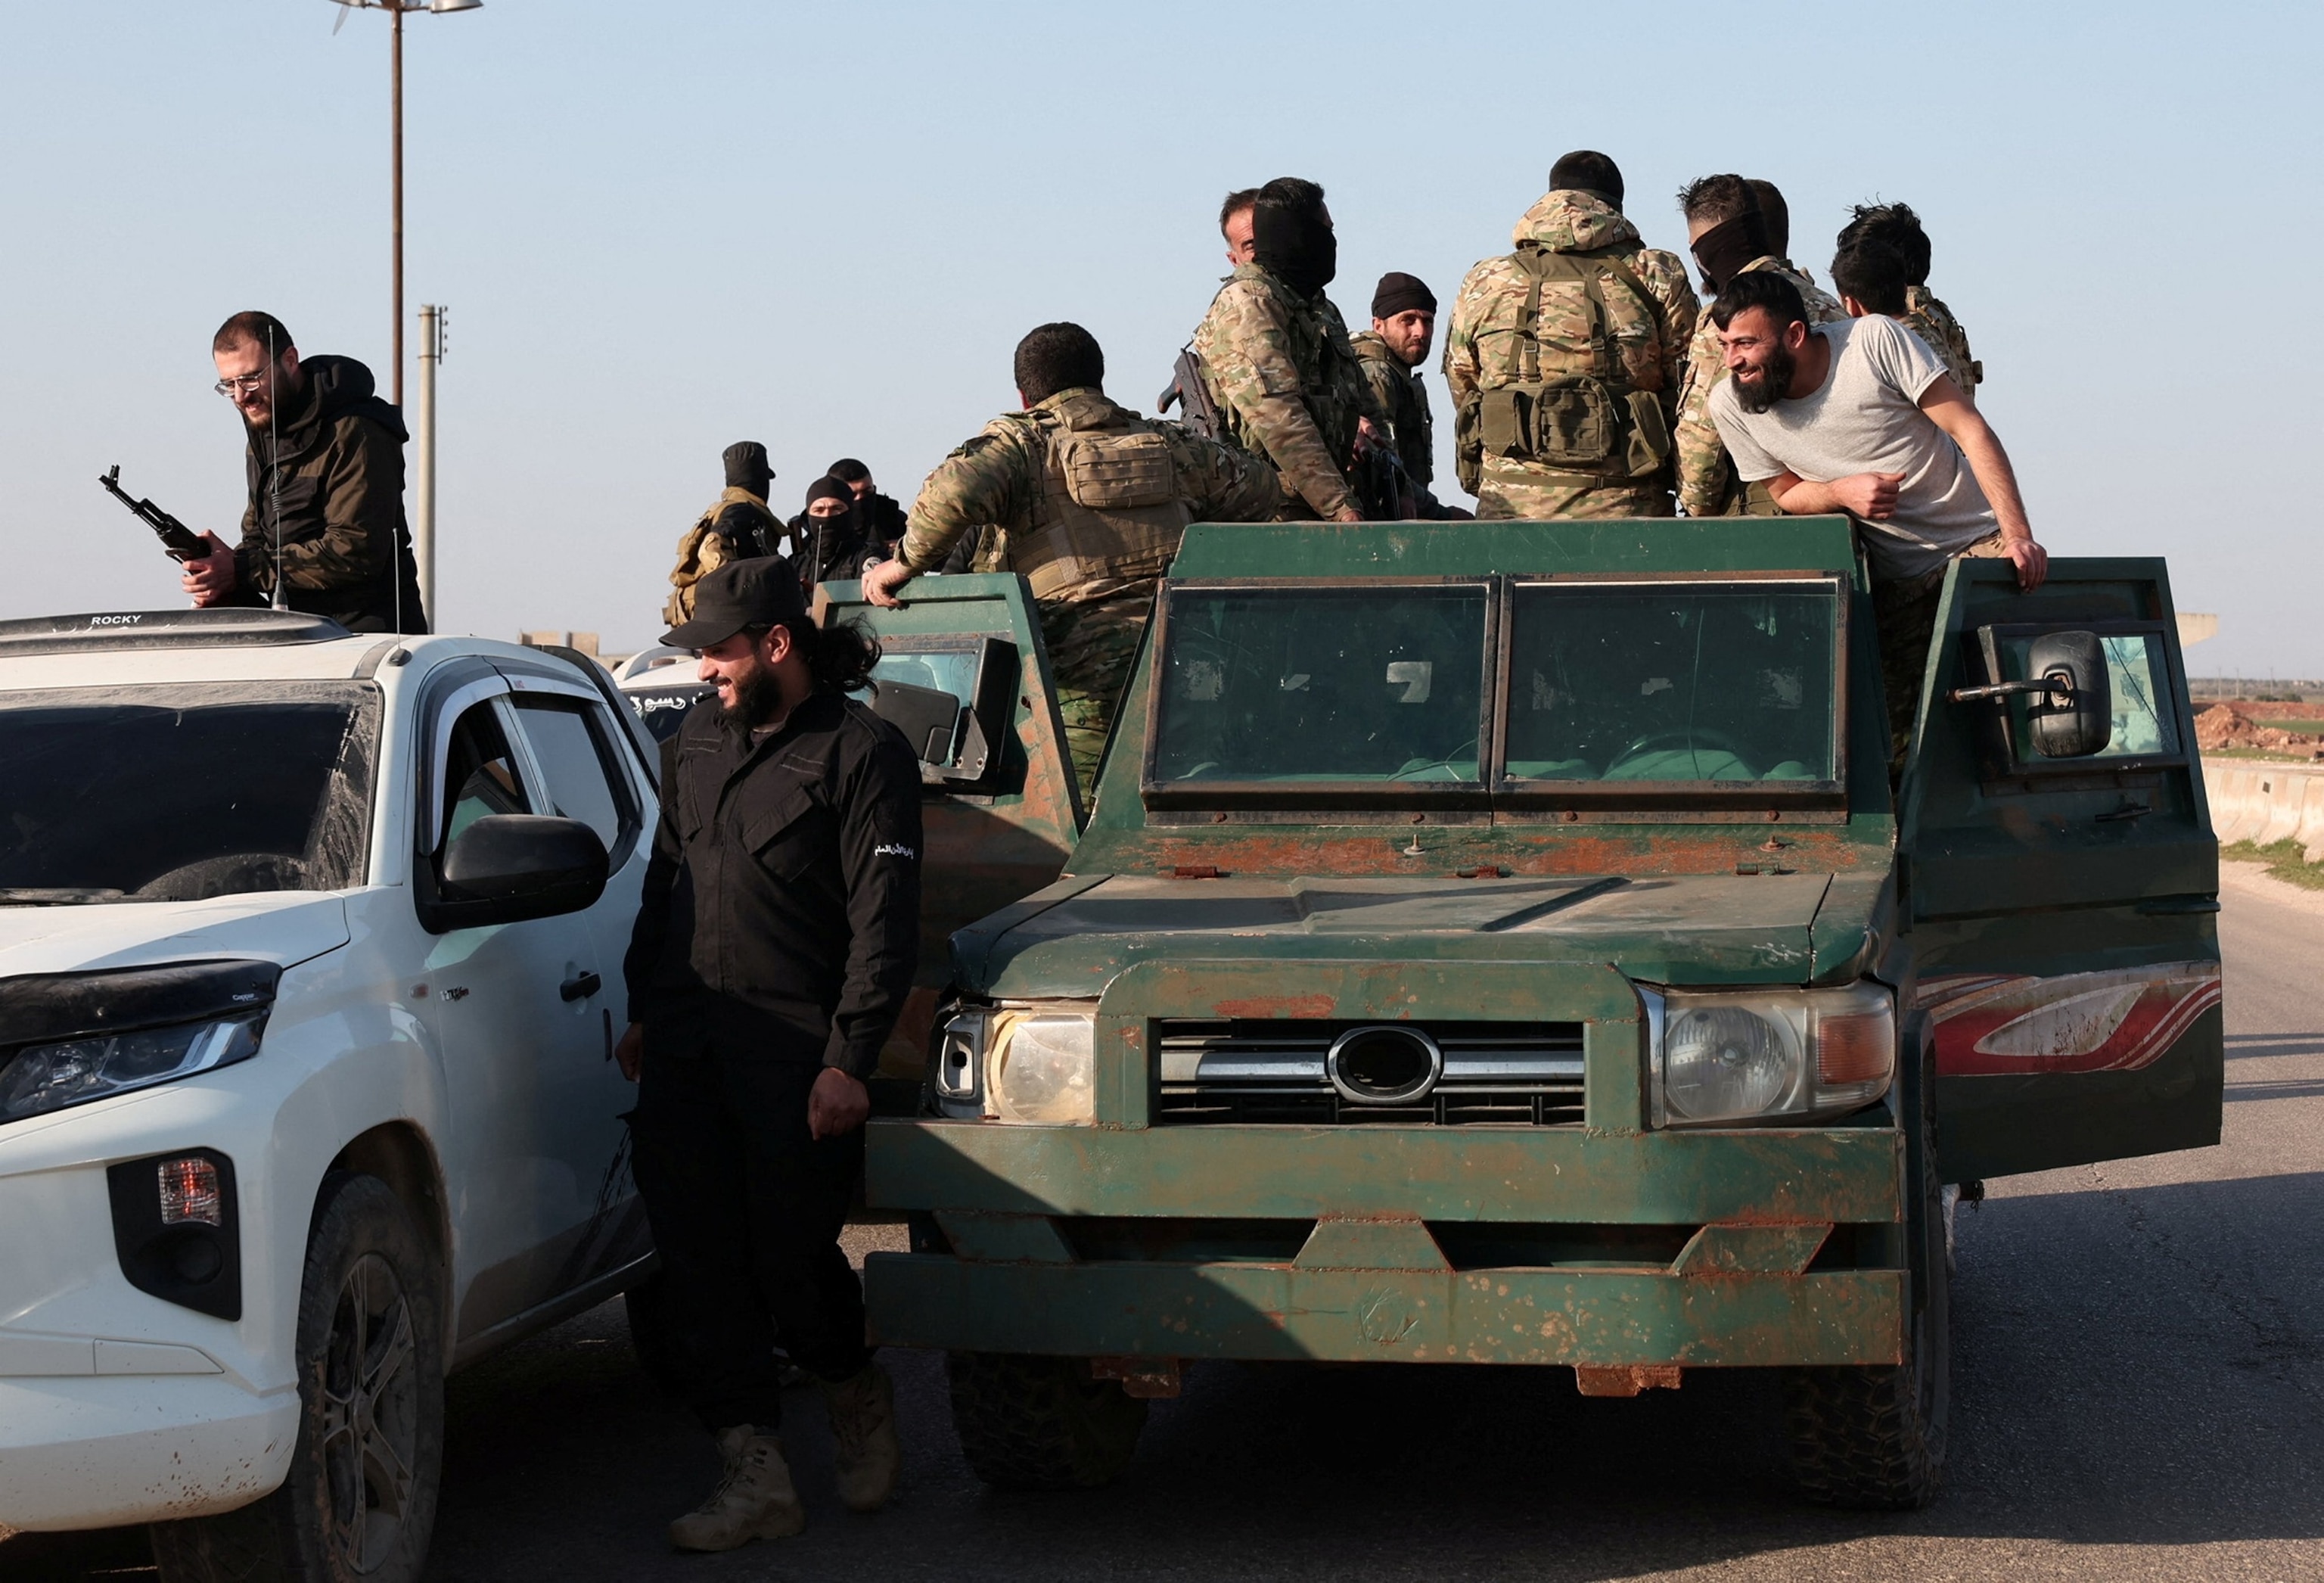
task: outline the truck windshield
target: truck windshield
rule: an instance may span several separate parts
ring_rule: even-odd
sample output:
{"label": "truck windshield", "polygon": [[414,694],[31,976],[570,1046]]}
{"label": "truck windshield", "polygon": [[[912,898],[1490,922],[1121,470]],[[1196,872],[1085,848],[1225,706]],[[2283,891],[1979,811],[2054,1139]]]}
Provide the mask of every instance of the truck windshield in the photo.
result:
{"label": "truck windshield", "polygon": [[0,905],[190,900],[252,892],[334,890],[363,883],[377,711],[375,690],[356,683],[275,683],[114,688],[0,694],[0,761],[10,768],[0,786]]}
{"label": "truck windshield", "polygon": [[1157,782],[1480,782],[1479,745],[1489,588],[1481,582],[1446,586],[1172,588],[1168,592],[1151,775]]}
{"label": "truck windshield", "polygon": [[1513,590],[1506,735],[1506,775],[1512,780],[1643,782],[1831,782],[1838,778],[1834,726],[1840,602],[1836,581],[1711,584],[1521,584]]}

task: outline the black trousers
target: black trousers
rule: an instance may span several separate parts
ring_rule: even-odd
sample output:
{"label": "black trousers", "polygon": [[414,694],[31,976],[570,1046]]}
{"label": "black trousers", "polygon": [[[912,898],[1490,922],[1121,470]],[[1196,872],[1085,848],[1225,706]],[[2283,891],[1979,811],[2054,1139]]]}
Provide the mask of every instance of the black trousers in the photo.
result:
{"label": "black trousers", "polygon": [[664,1267],[659,1305],[671,1379],[705,1427],[715,1431],[742,1423],[770,1430],[780,1421],[779,1385],[772,1349],[778,1337],[795,1363],[835,1383],[858,1374],[869,1363],[861,1283],[838,1243],[863,1165],[863,1131],[818,1141],[807,1130],[807,1094],[820,1072],[821,1044],[761,1021],[706,1014],[648,1023],[633,1129],[634,1171]]}

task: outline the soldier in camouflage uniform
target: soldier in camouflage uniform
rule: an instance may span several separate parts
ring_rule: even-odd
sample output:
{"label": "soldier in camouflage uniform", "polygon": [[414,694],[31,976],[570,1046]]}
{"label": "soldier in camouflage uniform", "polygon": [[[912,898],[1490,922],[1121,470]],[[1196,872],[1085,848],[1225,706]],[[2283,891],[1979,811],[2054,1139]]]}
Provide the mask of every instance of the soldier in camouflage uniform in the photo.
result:
{"label": "soldier in camouflage uniform", "polygon": [[1837,245],[1842,249],[1859,240],[1877,240],[1895,248],[1905,263],[1905,310],[1897,316],[1942,357],[1963,394],[1972,399],[1982,380],[1982,366],[1972,355],[1965,330],[1949,308],[1927,288],[1932,248],[1918,217],[1909,206],[1900,203],[1855,206],[1850,222],[1838,234]]}
{"label": "soldier in camouflage uniform", "polygon": [[1702,178],[1682,190],[1678,201],[1688,224],[1690,245],[1703,278],[1705,300],[1688,353],[1677,425],[1678,505],[1690,517],[1739,514],[1773,514],[1776,509],[1764,486],[1747,492],[1738,482],[1735,469],[1707,410],[1711,391],[1727,378],[1723,351],[1707,304],[1734,275],[1758,270],[1775,270],[1800,290],[1811,325],[1836,322],[1848,317],[1840,305],[1789,261],[1773,240],[1754,184],[1732,173]]}
{"label": "soldier in camouflage uniform", "polygon": [[1102,392],[1103,356],[1094,338],[1076,324],[1038,326],[1017,347],[1014,373],[1025,410],[999,417],[948,456],[921,486],[896,557],[865,571],[862,587],[871,604],[891,607],[908,578],[938,568],[960,536],[982,524],[997,529],[998,569],[1023,574],[1036,597],[1068,746],[1084,795],[1090,793],[1124,683],[1150,615],[1157,587],[1189,521],[1268,521],[1281,505],[1281,484],[1272,467],[1241,451],[1115,405]]}
{"label": "soldier in camouflage uniform", "polygon": [[1407,273],[1394,271],[1381,277],[1371,301],[1372,328],[1351,338],[1376,402],[1389,414],[1389,439],[1409,486],[1411,513],[1418,520],[1467,520],[1470,514],[1438,503],[1430,489],[1434,474],[1433,413],[1417,365],[1425,358],[1434,337],[1437,301],[1425,282]]}
{"label": "soldier in camouflage uniform", "polygon": [[664,621],[674,627],[693,617],[695,584],[709,572],[730,561],[776,555],[783,527],[768,505],[769,486],[775,476],[763,443],[745,440],[728,447],[722,455],[726,487],[681,537],[670,580],[674,590],[664,606]]}
{"label": "soldier in camouflage uniform", "polygon": [[1832,264],[1834,287],[1849,316],[1859,318],[1874,313],[1895,319],[1910,329],[1946,365],[1946,370],[1965,399],[1974,401],[1977,365],[1967,359],[1965,338],[1956,346],[1947,335],[1948,325],[1957,338],[1959,326],[1914,308],[1905,260],[1898,249],[1884,242],[1861,236],[1841,246]]}
{"label": "soldier in camouflage uniform", "polygon": [[1359,430],[1367,420],[1384,438],[1390,421],[1371,393],[1339,311],[1323,292],[1336,272],[1336,244],[1321,188],[1296,178],[1280,178],[1261,188],[1253,209],[1255,261],[1237,265],[1194,335],[1193,347],[1228,440],[1272,465],[1283,485],[1277,514],[1284,519],[1363,520],[1355,486]]}
{"label": "soldier in camouflage uniform", "polygon": [[1551,189],[1515,227],[1516,253],[1478,263],[1464,280],[1453,310],[1443,366],[1456,413],[1456,455],[1462,486],[1477,494],[1479,518],[1560,519],[1671,515],[1674,421],[1697,303],[1677,256],[1647,247],[1621,211],[1622,181],[1614,161],[1592,150],[1561,157],[1551,174]]}

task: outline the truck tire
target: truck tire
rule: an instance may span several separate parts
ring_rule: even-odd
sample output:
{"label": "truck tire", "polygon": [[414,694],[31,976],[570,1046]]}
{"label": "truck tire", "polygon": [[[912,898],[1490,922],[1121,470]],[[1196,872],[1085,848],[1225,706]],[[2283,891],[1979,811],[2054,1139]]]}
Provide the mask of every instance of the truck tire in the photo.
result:
{"label": "truck tire", "polygon": [[[1922,1188],[1908,1240],[1915,1299],[1905,1361],[1897,1366],[1811,1368],[1786,1371],[1786,1413],[1794,1471],[1804,1494],[1821,1504],[1858,1510],[1912,1510],[1928,1506],[1940,1489],[1947,1449],[1950,1400],[1950,1264],[1942,1197],[1936,1167],[1933,1134],[1924,1102],[1916,1162]],[[1920,1094],[1934,1093],[1925,1066]]]}
{"label": "truck tire", "polygon": [[947,1356],[952,1412],[965,1459],[981,1481],[1003,1489],[1055,1490],[1093,1487],[1109,1483],[1128,1467],[1147,1414],[1147,1402],[1127,1395],[1118,1382],[1093,1378],[1085,1359],[954,1351]]}
{"label": "truck tire", "polygon": [[298,1434],[289,1472],[281,1487],[253,1504],[217,1516],[152,1525],[152,1545],[162,1583],[418,1583],[432,1532],[444,1432],[439,1273],[399,1199],[377,1178],[342,1172],[327,1177],[319,1191],[304,1268],[295,1343],[300,1403]]}

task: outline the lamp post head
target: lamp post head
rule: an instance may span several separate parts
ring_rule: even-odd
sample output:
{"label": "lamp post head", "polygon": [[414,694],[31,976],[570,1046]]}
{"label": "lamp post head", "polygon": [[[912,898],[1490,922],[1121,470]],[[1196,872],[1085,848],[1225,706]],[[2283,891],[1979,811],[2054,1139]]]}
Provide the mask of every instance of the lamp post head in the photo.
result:
{"label": "lamp post head", "polygon": [[428,0],[428,8],[430,12],[439,14],[458,12],[480,8],[484,0]]}

